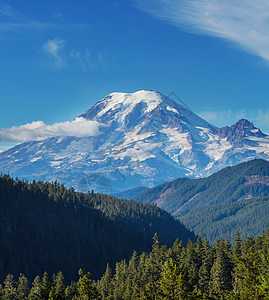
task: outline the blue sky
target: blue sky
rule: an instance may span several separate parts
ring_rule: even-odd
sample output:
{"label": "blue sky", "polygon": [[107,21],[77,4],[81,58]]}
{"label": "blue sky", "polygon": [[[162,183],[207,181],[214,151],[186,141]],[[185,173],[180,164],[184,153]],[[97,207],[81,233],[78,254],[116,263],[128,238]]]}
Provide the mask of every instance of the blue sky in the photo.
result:
{"label": "blue sky", "polygon": [[[269,133],[269,2],[264,0],[228,0],[224,1],[214,0],[132,0],[97,0],[24,0],[0,1],[0,96],[1,100],[0,121],[0,149],[31,138],[31,133],[20,139],[22,125],[28,124],[28,129],[43,128],[51,132],[57,128],[73,128],[74,122],[70,122],[110,92],[132,92],[143,89],[156,90],[168,95],[172,91],[183,99],[192,110],[217,126],[231,125],[242,117],[247,118],[264,131]],[[12,127],[13,133],[12,138],[7,137]]]}

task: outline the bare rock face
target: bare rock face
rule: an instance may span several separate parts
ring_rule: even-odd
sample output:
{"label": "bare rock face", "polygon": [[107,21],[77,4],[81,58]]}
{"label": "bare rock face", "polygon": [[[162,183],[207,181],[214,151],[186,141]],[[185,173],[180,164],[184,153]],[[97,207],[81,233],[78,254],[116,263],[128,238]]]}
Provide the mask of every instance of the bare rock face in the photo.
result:
{"label": "bare rock face", "polygon": [[261,132],[260,129],[256,128],[253,123],[245,119],[241,119],[235,124],[230,127],[228,126],[215,130],[215,131],[219,136],[223,138],[227,138],[227,140],[235,146],[240,147],[242,147],[244,143],[249,143],[251,144],[250,140],[246,139],[249,137],[255,137],[262,138],[267,136]]}
{"label": "bare rock face", "polygon": [[241,120],[231,127],[217,128],[204,120],[185,107],[158,92],[150,91],[139,91],[134,93],[112,93],[98,102],[80,117],[98,122],[100,126],[100,134],[96,136],[76,137],[54,137],[43,141],[23,143],[0,154],[0,171],[27,180],[45,180],[50,181],[57,180],[67,186],[83,191],[92,190],[107,193],[114,193],[140,186],[151,187],[183,176],[196,177],[207,176],[225,167],[255,158],[269,159],[269,137],[263,133],[247,120]]}

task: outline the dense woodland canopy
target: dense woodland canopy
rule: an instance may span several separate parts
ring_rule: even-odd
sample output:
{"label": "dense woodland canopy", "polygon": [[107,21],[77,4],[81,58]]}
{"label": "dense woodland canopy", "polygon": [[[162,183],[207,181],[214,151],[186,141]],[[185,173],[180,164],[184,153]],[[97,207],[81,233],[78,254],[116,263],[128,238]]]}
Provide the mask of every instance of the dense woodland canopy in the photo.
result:
{"label": "dense woodland canopy", "polygon": [[269,299],[269,231],[265,231],[258,238],[248,238],[242,241],[238,232],[232,249],[229,240],[218,240],[214,246],[210,247],[207,241],[200,238],[195,242],[189,241],[186,247],[177,239],[171,248],[161,245],[156,234],[151,252],[139,255],[135,251],[129,260],[120,260],[112,270],[108,264],[106,270],[100,280],[93,282],[89,274],[79,270],[80,280],[69,285],[65,284],[63,272],[59,272],[50,277],[46,272],[42,277],[38,276],[31,282],[22,274],[17,278],[10,274],[5,279],[0,287],[1,299],[123,299],[180,299],[184,300],[195,299],[221,299],[248,300]]}
{"label": "dense woodland canopy", "polygon": [[66,189],[57,182],[51,183],[35,182],[29,183],[18,180],[14,180],[7,175],[3,175],[0,180],[0,281],[4,279],[7,274],[11,273],[17,276],[23,272],[31,281],[35,275],[41,275],[46,271],[51,274],[61,270],[65,275],[67,281],[78,279],[77,272],[79,268],[90,270],[94,278],[98,278],[105,270],[107,262],[112,266],[118,261],[124,258],[129,259],[134,249],[138,252],[145,251],[150,251],[154,233],[158,232],[161,242],[168,245],[172,245],[176,238],[181,238],[186,244],[189,238],[194,240],[195,236],[190,232],[179,222],[174,219],[166,212],[153,205],[146,205],[132,201],[122,200],[113,197],[92,192],[85,194],[76,192],[72,189]]}

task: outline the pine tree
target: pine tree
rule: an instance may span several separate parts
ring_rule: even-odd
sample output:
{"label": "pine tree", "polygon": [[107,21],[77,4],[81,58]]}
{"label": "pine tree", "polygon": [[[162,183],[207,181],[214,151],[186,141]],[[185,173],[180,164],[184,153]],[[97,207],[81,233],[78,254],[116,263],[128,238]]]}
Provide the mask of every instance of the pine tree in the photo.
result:
{"label": "pine tree", "polygon": [[0,299],[2,299],[3,295],[3,287],[1,283],[0,285]]}
{"label": "pine tree", "polygon": [[[261,270],[259,287],[258,288],[260,293],[265,299],[269,299],[269,260],[269,256],[268,247],[267,249],[267,253],[261,253]],[[266,245],[267,247],[268,243],[268,242],[266,237],[265,235],[263,241]]]}
{"label": "pine tree", "polygon": [[64,277],[62,273],[63,272],[58,272],[56,276],[54,276],[54,278],[52,286],[49,293],[49,299],[52,300],[61,300],[65,299],[65,290]]}
{"label": "pine tree", "polygon": [[171,258],[169,261],[165,262],[163,268],[159,282],[159,290],[158,299],[181,300],[190,299],[191,295],[191,285],[187,274],[182,267],[178,267]]}
{"label": "pine tree", "polygon": [[42,279],[41,290],[41,299],[48,299],[49,297],[49,295],[51,287],[51,281],[49,277],[47,272],[44,272]]}
{"label": "pine tree", "polygon": [[209,245],[207,240],[205,239],[202,246],[202,254],[203,252],[202,259],[202,265],[199,270],[199,289],[204,293],[205,293],[209,294],[209,290],[210,274],[212,268],[213,262],[213,258],[212,251]]}
{"label": "pine tree", "polygon": [[114,285],[114,289],[113,293],[115,297],[116,294],[117,296],[122,298],[124,297],[126,280],[127,276],[127,265],[126,260],[119,261],[121,262],[116,263],[115,273],[114,280],[115,278]]}
{"label": "pine tree", "polygon": [[77,288],[77,284],[76,282],[72,282],[69,286],[66,287],[65,292],[65,298],[68,299],[75,299],[75,295],[76,296],[78,295]]}
{"label": "pine tree", "polygon": [[125,298],[128,299],[128,298],[131,299],[136,298],[139,293],[139,288],[137,287],[141,286],[140,283],[140,279],[138,276],[138,255],[136,251],[134,251],[132,256],[130,260],[129,259],[128,270],[128,277],[126,283],[126,291],[124,294]]}
{"label": "pine tree", "polygon": [[223,296],[224,291],[228,291],[232,289],[232,266],[230,254],[228,251],[229,246],[230,247],[227,243],[222,240],[216,242],[216,258],[213,264],[211,271],[211,276],[210,287],[211,293],[216,294],[222,294]]}
{"label": "pine tree", "polygon": [[41,295],[42,291],[42,284],[39,276],[36,276],[32,284],[32,287],[29,293],[29,297],[28,295],[29,300],[37,300],[42,299]]}
{"label": "pine tree", "polygon": [[109,266],[109,264],[107,264],[106,270],[104,274],[101,278],[98,283],[98,289],[101,295],[101,298],[104,299],[110,299],[111,295],[113,294],[113,290],[112,273],[111,269]]}
{"label": "pine tree", "polygon": [[200,262],[199,259],[196,249],[196,245],[191,241],[189,241],[186,248],[186,253],[184,261],[184,265],[188,271],[189,275],[192,280],[194,284],[197,284],[198,282]]}
{"label": "pine tree", "polygon": [[16,287],[16,283],[12,274],[8,274],[6,277],[5,282],[4,280],[4,285],[2,295],[3,293],[2,299],[5,300],[11,300],[16,299],[16,293],[17,289]]}
{"label": "pine tree", "polygon": [[233,253],[234,257],[240,257],[242,250],[242,242],[240,233],[237,230],[236,234],[233,247]]}
{"label": "pine tree", "polygon": [[78,295],[74,297],[76,298],[75,299],[85,300],[94,299],[99,299],[99,293],[92,283],[92,280],[90,279],[91,275],[90,273],[84,274],[83,270],[81,268],[78,273],[80,276],[79,280],[77,284]]}
{"label": "pine tree", "polygon": [[[234,288],[235,295],[239,296],[240,299],[249,300],[262,299],[260,292],[260,288],[259,290],[262,274],[262,260],[258,252],[253,250],[253,248],[250,248],[249,251],[242,256],[238,258],[234,273],[234,277],[236,284]],[[266,276],[268,279],[268,272]]]}
{"label": "pine tree", "polygon": [[21,300],[26,299],[28,299],[29,290],[30,290],[28,279],[22,274],[20,274],[18,281],[18,283],[16,295],[17,299]]}
{"label": "pine tree", "polygon": [[171,249],[172,250],[172,254],[171,255],[173,258],[175,262],[175,263],[180,264],[185,254],[185,249],[182,241],[180,241],[177,239],[174,243]]}
{"label": "pine tree", "polygon": [[141,292],[144,287],[145,287],[148,281],[148,279],[146,271],[147,270],[146,268],[148,256],[146,256],[148,255],[144,252],[143,251],[138,260],[137,277],[140,279],[136,282],[138,285],[138,287]]}

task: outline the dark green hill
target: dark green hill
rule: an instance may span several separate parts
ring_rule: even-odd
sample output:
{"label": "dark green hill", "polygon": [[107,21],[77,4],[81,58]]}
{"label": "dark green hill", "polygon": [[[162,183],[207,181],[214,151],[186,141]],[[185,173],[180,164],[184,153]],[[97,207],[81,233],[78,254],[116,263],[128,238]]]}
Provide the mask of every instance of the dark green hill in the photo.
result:
{"label": "dark green hill", "polygon": [[151,249],[153,234],[158,231],[161,242],[170,245],[174,242],[176,238],[182,239],[186,242],[189,238],[194,239],[194,235],[187,230],[183,225],[166,212],[152,205],[146,205],[132,201],[122,200],[106,195],[91,193],[85,194],[76,192],[72,189],[65,189],[63,185],[38,182],[28,183],[18,180],[14,180],[7,175],[0,177],[0,281],[9,273],[16,275],[23,273],[31,279],[33,275],[42,274],[45,270],[51,274],[60,270],[64,272],[65,276],[68,281],[76,275],[79,268],[92,271],[95,278],[104,272],[107,262],[113,265],[118,260],[130,257],[133,251],[147,251]]}
{"label": "dark green hill", "polygon": [[206,178],[196,179],[181,178],[174,181],[166,183],[145,191],[136,196],[133,200],[146,203],[154,203],[176,216],[187,226],[196,233],[207,237],[211,242],[218,238],[229,238],[233,239],[236,231],[239,230],[243,237],[258,234],[269,225],[268,219],[269,173],[269,162],[262,160],[253,160],[232,167],[228,167]]}

